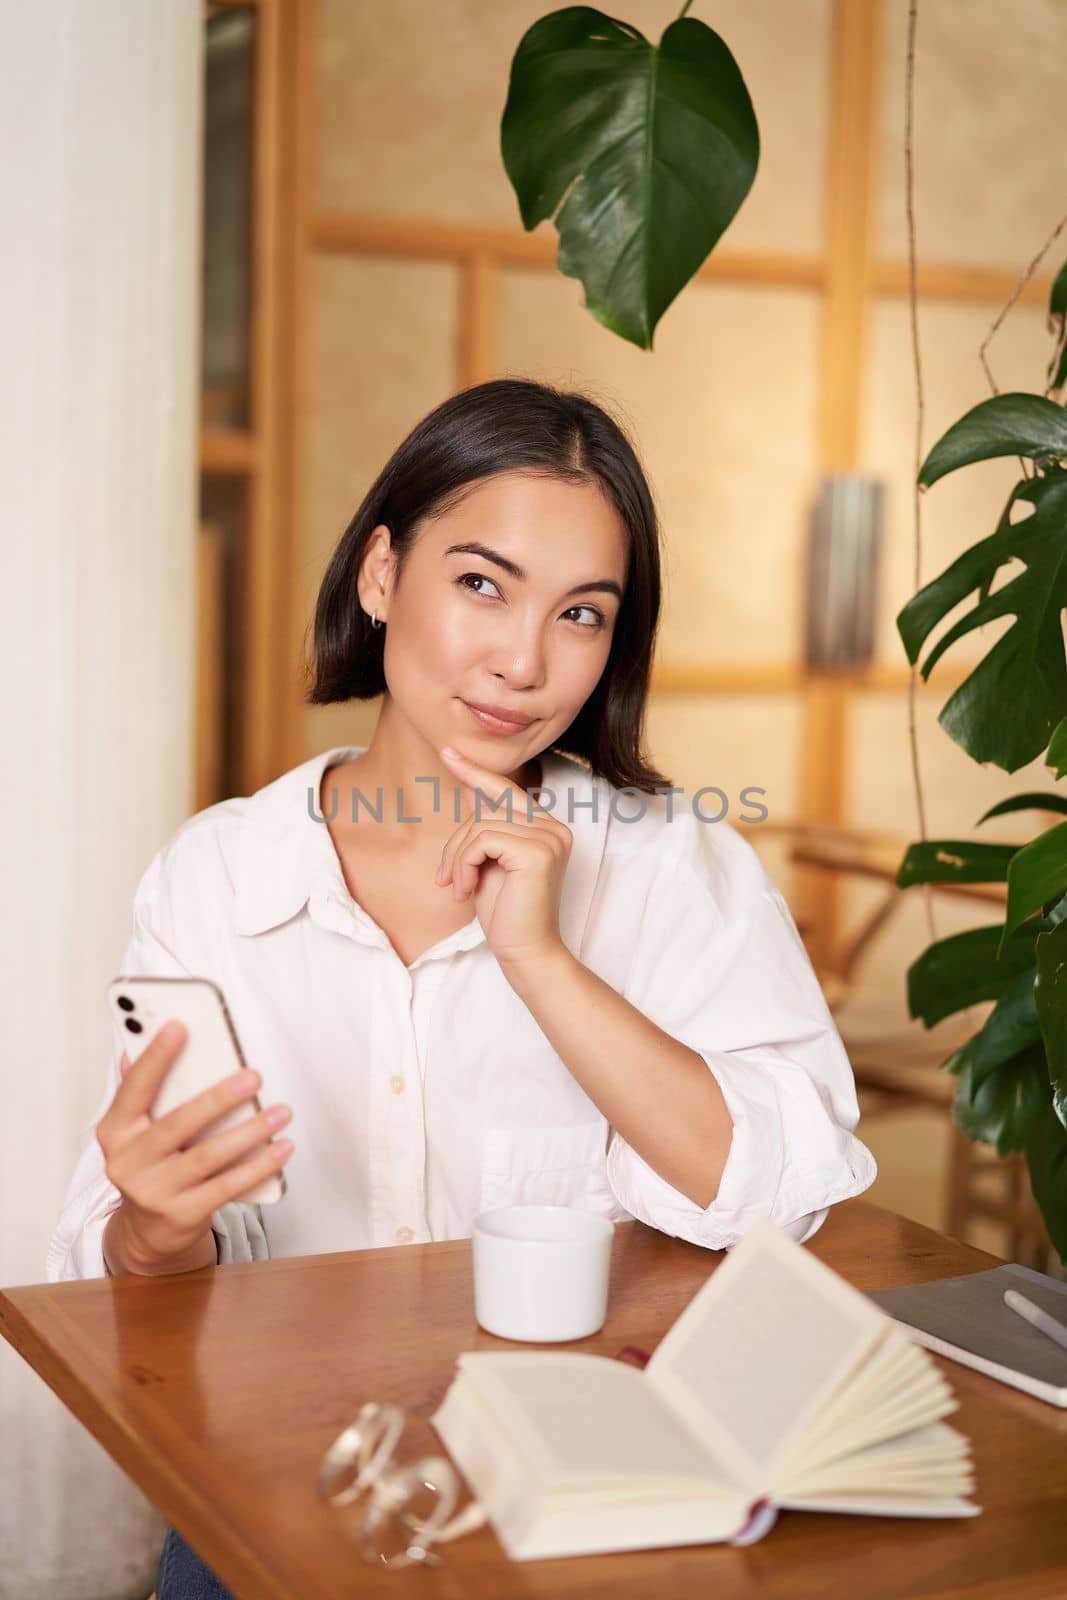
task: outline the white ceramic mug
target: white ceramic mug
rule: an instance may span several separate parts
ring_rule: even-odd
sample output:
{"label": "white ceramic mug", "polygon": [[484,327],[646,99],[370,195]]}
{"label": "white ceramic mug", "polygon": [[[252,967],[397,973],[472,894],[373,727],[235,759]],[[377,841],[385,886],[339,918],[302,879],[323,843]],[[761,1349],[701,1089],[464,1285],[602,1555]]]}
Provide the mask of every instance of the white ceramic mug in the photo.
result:
{"label": "white ceramic mug", "polygon": [[600,1214],[575,1208],[549,1205],[517,1205],[479,1214],[472,1228],[476,1318],[480,1326],[497,1337],[520,1341],[556,1342],[583,1338],[601,1329],[606,1315],[613,1222]]}

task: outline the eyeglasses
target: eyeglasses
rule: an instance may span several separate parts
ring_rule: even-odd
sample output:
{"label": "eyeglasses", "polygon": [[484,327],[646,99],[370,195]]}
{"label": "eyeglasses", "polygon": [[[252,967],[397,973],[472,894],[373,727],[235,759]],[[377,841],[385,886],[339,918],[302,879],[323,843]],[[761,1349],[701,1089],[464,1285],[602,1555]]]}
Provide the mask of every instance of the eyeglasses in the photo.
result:
{"label": "eyeglasses", "polygon": [[[457,1516],[453,1516],[461,1487],[455,1470],[442,1456],[426,1456],[405,1465],[392,1465],[394,1451],[402,1435],[406,1421],[404,1412],[396,1404],[369,1402],[363,1405],[354,1423],[345,1428],[324,1455],[317,1483],[319,1496],[337,1507],[353,1503],[370,1491],[359,1526],[358,1547],[367,1563],[395,1568],[409,1565],[440,1566],[441,1559],[430,1547],[453,1540],[485,1524],[486,1514],[476,1501]],[[387,1554],[384,1545],[400,1531],[401,1547],[395,1554]],[[434,1497],[425,1515],[416,1508],[426,1491]]]}
{"label": "eyeglasses", "polygon": [[[406,1426],[405,1412],[396,1404],[368,1402],[325,1452],[317,1481],[318,1496],[336,1506],[349,1505],[370,1492],[360,1524],[357,1542],[361,1555],[370,1564],[395,1568],[416,1565],[436,1568],[443,1563],[430,1547],[452,1541],[485,1525],[488,1515],[476,1499],[454,1516],[461,1482],[451,1464],[441,1456],[426,1456],[406,1465],[393,1465],[393,1454]],[[650,1359],[647,1351],[628,1344],[617,1353],[617,1358],[643,1369]],[[401,1549],[389,1555],[382,1546],[400,1530]],[[415,1505],[426,1491],[434,1497],[426,1514],[420,1514]]]}

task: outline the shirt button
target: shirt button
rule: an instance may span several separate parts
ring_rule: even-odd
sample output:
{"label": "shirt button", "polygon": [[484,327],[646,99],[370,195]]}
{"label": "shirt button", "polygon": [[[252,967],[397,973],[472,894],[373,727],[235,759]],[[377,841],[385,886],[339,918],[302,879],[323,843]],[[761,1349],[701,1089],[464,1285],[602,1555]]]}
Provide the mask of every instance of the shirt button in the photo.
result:
{"label": "shirt button", "polygon": [[397,1229],[395,1236],[396,1240],[401,1243],[408,1242],[413,1239],[414,1235],[413,1230],[409,1227],[405,1226]]}
{"label": "shirt button", "polygon": [[399,1094],[403,1092],[404,1088],[404,1080],[401,1076],[395,1075],[390,1078],[390,1088],[394,1094]]}

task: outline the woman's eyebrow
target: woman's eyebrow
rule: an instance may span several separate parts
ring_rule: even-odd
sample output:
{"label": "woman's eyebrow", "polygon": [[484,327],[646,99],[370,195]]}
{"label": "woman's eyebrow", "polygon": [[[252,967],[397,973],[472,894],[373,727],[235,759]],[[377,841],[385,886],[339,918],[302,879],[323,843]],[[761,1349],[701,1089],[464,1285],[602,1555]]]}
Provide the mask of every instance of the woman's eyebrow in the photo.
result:
{"label": "woman's eyebrow", "polygon": [[[492,549],[480,543],[473,542],[452,545],[444,552],[444,556],[456,553],[461,553],[477,555],[488,561],[497,565],[521,582],[526,582],[527,576],[525,569]],[[619,584],[612,579],[603,579],[579,584],[566,592],[567,596],[596,591],[604,591],[614,594],[621,603],[623,596]]]}

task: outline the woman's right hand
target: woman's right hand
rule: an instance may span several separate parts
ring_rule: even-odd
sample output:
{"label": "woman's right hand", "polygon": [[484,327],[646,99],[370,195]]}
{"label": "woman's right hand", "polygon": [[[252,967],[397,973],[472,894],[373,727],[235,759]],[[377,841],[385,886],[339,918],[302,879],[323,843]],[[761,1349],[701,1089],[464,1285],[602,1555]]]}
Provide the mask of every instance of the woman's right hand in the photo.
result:
{"label": "woman's right hand", "polygon": [[149,1274],[186,1270],[185,1259],[210,1235],[211,1214],[281,1168],[293,1150],[291,1141],[276,1141],[230,1168],[231,1161],[265,1142],[292,1116],[287,1106],[273,1106],[186,1149],[199,1132],[236,1105],[253,1097],[261,1084],[259,1073],[245,1069],[209,1088],[155,1121],[149,1112],[165,1076],[184,1045],[187,1029],[175,1020],[160,1031],[132,1066],[124,1053],[120,1062],[121,1084],[96,1130],[108,1179],[124,1196],[114,1221],[120,1221],[121,1255],[130,1270]]}

